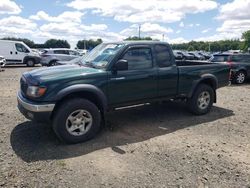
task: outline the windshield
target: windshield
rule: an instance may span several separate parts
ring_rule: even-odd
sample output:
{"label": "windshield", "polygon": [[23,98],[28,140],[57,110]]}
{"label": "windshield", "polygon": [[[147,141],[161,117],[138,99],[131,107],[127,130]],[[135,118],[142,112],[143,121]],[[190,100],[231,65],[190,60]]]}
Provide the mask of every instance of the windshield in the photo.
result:
{"label": "windshield", "polygon": [[125,44],[108,44],[103,43],[94,48],[92,51],[85,56],[83,58],[81,62],[86,65],[90,64],[92,67],[97,68],[105,68],[108,63],[112,61],[112,60],[116,54]]}

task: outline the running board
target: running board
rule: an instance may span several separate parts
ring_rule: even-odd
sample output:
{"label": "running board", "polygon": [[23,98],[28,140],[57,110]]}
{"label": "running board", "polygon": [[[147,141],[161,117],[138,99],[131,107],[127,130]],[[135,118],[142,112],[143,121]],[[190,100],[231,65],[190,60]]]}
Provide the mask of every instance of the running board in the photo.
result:
{"label": "running board", "polygon": [[141,104],[133,105],[121,107],[115,108],[115,110],[120,110],[125,109],[134,108],[142,106],[150,105],[150,103],[143,103]]}

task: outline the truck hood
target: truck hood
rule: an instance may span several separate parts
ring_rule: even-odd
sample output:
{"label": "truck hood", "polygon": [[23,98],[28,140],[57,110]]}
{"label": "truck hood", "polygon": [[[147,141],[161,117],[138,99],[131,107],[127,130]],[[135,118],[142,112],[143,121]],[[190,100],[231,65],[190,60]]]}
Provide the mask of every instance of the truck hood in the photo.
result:
{"label": "truck hood", "polygon": [[43,82],[59,80],[64,79],[76,78],[80,76],[82,77],[83,76],[87,75],[101,73],[105,71],[102,71],[104,70],[87,67],[76,65],[65,65],[61,66],[57,66],[45,68],[42,68],[31,71],[25,74],[28,74],[34,79],[40,82],[40,83]]}

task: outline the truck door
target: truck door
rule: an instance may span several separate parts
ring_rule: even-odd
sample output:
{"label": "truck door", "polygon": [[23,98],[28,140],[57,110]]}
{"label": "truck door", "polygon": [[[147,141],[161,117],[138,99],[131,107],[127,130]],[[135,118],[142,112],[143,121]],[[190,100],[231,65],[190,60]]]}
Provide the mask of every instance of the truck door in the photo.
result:
{"label": "truck door", "polygon": [[177,92],[178,84],[178,68],[174,62],[175,62],[174,57],[172,53],[172,51],[168,45],[160,44],[156,44],[154,47],[154,52],[155,57],[158,67],[158,97],[162,97],[171,98],[175,96],[176,96]]}
{"label": "truck door", "polygon": [[132,103],[138,103],[143,100],[153,98],[157,96],[157,68],[153,64],[152,50],[150,46],[144,45],[134,46],[128,48],[121,56],[118,60],[123,60],[128,62],[128,66],[127,70],[117,71],[115,74],[111,72],[108,77],[109,81],[108,86],[108,95],[109,101],[111,105],[119,104]]}
{"label": "truck door", "polygon": [[23,61],[24,57],[28,55],[30,52],[23,44],[19,43],[15,43],[14,51],[9,52],[12,54],[13,58],[13,62],[16,63],[23,63]]}

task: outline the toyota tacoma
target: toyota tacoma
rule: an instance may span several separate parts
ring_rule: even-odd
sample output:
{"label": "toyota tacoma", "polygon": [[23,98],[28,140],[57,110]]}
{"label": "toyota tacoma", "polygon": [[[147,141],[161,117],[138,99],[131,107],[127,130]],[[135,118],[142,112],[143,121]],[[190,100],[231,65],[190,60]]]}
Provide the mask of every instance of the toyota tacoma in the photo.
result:
{"label": "toyota tacoma", "polygon": [[53,67],[36,69],[23,74],[20,81],[20,90],[17,95],[18,103],[18,107],[21,113],[27,118],[34,121],[51,122],[53,128],[57,136],[66,143],[79,143],[93,138],[104,124],[106,115],[109,112],[119,108],[133,105],[151,103],[157,101],[161,101],[179,99],[186,101],[188,108],[193,114],[200,115],[208,113],[213,105],[216,101],[216,90],[221,87],[228,85],[230,73],[228,64],[209,63],[186,61],[176,61],[172,50],[169,44],[162,42],[127,42],[109,43],[103,43],[99,45],[83,58],[81,64],[59,66]]}

